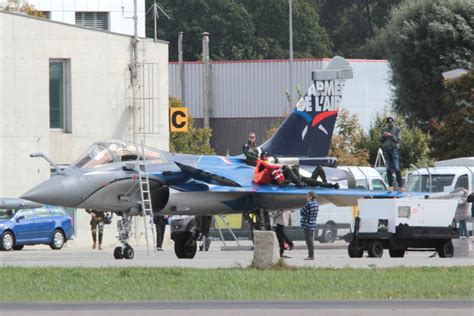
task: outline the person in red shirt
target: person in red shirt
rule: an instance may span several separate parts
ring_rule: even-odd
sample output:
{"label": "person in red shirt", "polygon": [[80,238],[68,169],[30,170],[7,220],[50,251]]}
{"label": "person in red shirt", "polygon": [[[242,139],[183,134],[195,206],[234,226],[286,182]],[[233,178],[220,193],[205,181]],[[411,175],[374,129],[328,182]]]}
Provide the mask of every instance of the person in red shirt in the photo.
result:
{"label": "person in red shirt", "polygon": [[272,164],[268,162],[269,155],[267,152],[263,152],[258,160],[255,169],[253,178],[253,182],[257,184],[273,184],[286,185],[290,183],[290,179],[294,183],[299,187],[305,186],[306,184],[300,180],[290,167],[283,166],[283,168],[276,164]]}
{"label": "person in red shirt", "polygon": [[[298,187],[302,187],[307,185],[312,186],[316,186],[328,188],[339,188],[339,183],[327,183],[323,168],[319,166],[316,167],[311,177],[304,177],[299,174],[298,166],[290,166],[274,164],[269,163],[267,159],[271,156],[267,152],[263,152],[258,160],[254,171],[253,182],[257,184],[266,185],[271,184],[286,185],[293,182]],[[318,177],[321,177],[322,181],[317,181]]]}
{"label": "person in red shirt", "polygon": [[257,184],[270,184],[275,183],[272,173],[275,171],[281,170],[279,165],[275,164],[271,164],[267,161],[269,156],[269,153],[263,152],[257,162],[254,172],[253,182]]}

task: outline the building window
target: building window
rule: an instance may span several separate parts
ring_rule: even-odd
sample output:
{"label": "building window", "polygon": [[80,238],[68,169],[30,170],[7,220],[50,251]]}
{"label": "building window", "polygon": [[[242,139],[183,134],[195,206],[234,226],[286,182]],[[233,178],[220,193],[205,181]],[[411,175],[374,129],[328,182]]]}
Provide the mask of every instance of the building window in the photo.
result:
{"label": "building window", "polygon": [[468,176],[466,173],[465,175],[461,175],[457,180],[455,185],[455,189],[459,188],[463,188],[468,189],[469,187],[469,183]]}
{"label": "building window", "polygon": [[70,132],[70,77],[69,60],[65,60],[51,59],[49,64],[50,82],[49,90],[50,96],[50,129],[59,129],[66,132]]}
{"label": "building window", "polygon": [[75,24],[81,26],[93,28],[101,30],[109,30],[109,16],[108,12],[75,12]]}
{"label": "building window", "polygon": [[39,16],[49,20],[50,18],[50,11],[36,11],[41,15]]}

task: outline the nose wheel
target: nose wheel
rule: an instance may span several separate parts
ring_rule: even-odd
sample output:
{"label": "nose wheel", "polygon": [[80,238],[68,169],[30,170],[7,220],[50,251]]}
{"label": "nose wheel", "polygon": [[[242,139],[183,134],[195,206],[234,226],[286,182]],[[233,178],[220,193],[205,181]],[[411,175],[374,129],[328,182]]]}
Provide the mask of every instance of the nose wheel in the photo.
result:
{"label": "nose wheel", "polygon": [[115,247],[113,255],[115,259],[134,259],[134,251],[132,247],[128,243],[130,235],[131,227],[131,216],[127,215],[124,215],[121,220],[117,221],[117,227],[119,235],[118,238],[122,246]]}
{"label": "nose wheel", "polygon": [[123,248],[121,247],[116,247],[114,250],[114,251],[113,255],[115,259],[123,259]]}
{"label": "nose wheel", "polygon": [[114,251],[113,255],[115,259],[133,259],[134,257],[134,251],[132,247],[128,245],[127,245],[124,247],[119,246],[114,249]]}

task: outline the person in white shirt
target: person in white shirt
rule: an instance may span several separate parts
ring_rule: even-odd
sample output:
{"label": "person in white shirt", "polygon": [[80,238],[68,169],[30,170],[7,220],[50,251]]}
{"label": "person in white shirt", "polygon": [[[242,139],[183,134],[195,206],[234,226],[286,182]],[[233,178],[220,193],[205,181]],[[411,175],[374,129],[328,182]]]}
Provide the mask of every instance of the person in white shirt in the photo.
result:
{"label": "person in white shirt", "polygon": [[290,211],[285,210],[281,210],[273,214],[274,223],[276,224],[275,232],[279,243],[280,253],[280,257],[285,258],[290,258],[284,255],[284,253],[287,244],[288,250],[292,250],[294,246],[293,242],[285,233],[284,227],[289,225],[291,218]]}

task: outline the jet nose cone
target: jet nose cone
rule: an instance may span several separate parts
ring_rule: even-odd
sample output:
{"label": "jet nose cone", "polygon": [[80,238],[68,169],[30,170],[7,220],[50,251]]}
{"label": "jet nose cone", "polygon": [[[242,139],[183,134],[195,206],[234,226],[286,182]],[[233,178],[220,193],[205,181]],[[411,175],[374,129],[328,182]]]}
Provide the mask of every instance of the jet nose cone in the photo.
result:
{"label": "jet nose cone", "polygon": [[21,198],[40,203],[45,204],[73,207],[77,206],[81,201],[80,193],[77,187],[76,182],[72,177],[58,175],[42,183],[23,194]]}

